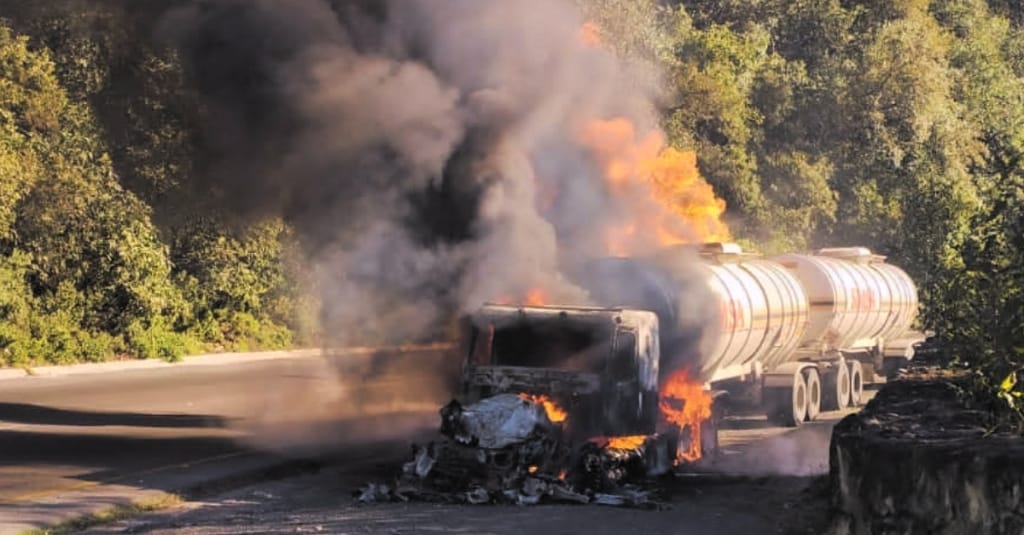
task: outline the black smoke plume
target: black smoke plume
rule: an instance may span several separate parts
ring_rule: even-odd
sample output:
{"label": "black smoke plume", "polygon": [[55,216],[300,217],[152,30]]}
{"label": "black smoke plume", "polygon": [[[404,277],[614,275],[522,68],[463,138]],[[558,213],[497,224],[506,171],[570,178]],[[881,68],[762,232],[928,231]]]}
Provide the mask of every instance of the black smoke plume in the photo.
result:
{"label": "black smoke plume", "polygon": [[577,130],[585,120],[626,116],[642,131],[654,126],[652,103],[654,80],[603,50],[587,46],[577,37],[585,17],[571,0],[460,1],[456,0],[329,1],[325,0],[194,0],[166,15],[162,32],[179,45],[189,75],[202,97],[202,185],[223,212],[242,218],[281,215],[297,227],[321,276],[325,327],[345,344],[349,334],[375,328],[397,341],[429,334],[450,318],[489,300],[522,297],[530,288],[541,288],[552,301],[581,304],[593,301],[590,293],[574,283],[586,260],[605,255],[605,232],[631,210],[610,194],[591,154],[578,143]]}

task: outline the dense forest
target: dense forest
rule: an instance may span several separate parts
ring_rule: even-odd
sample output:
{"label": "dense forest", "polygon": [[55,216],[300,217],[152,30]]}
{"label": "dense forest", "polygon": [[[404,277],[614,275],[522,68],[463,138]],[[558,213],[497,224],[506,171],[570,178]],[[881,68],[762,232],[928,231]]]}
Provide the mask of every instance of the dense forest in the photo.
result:
{"label": "dense forest", "polygon": [[[0,8],[0,360],[8,366],[102,360],[118,355],[170,358],[206,349],[276,348],[323,342],[321,326],[340,318],[360,328],[346,342],[393,342],[367,319],[322,312],[325,299],[344,302],[360,296],[323,287],[330,268],[326,228],[373,233],[349,221],[364,210],[389,210],[359,204],[360,199],[380,200],[360,187],[341,192],[306,191],[302,200],[270,208],[266,198],[296,200],[294,193],[254,177],[286,152],[305,156],[276,170],[301,176],[322,154],[295,152],[294,145],[346,135],[323,124],[296,126],[296,114],[265,93],[227,94],[224,87],[259,85],[267,72],[223,62],[215,70],[196,60],[198,38],[209,52],[211,37],[191,27],[167,31],[196,2],[183,0],[5,0]],[[952,356],[971,363],[982,361],[1003,375],[1024,359],[1024,7],[1007,0],[577,0],[603,46],[625,62],[655,66],[660,91],[652,100],[669,145],[697,153],[697,167],[725,203],[731,234],[746,247],[768,253],[830,245],[865,244],[908,270],[921,289],[923,326],[936,332]],[[431,229],[421,250],[447,250],[464,238],[459,209],[442,209],[416,223]],[[251,47],[271,57],[290,54],[297,35],[329,31],[320,28],[253,32]],[[409,205],[455,207],[464,190],[428,182]],[[374,295],[374,310],[394,314],[395,323],[413,323],[402,289]],[[251,21],[240,2],[234,8],[202,19],[203,29],[221,19]],[[489,136],[486,128],[471,129],[456,153],[475,151],[469,135]],[[334,205],[331,217],[308,217],[317,202]],[[322,1],[340,14],[360,2]],[[371,20],[397,16],[363,4]],[[389,75],[418,80],[415,69],[395,69]],[[223,113],[245,107],[244,121]],[[219,172],[232,180],[207,180]],[[227,51],[239,55],[249,43]],[[232,150],[246,158],[224,158]]]}

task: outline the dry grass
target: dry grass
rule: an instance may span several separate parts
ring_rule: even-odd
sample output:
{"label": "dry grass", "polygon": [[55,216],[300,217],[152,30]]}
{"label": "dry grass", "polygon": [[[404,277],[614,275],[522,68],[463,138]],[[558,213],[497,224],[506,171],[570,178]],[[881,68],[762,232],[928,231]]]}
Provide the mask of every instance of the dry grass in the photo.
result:
{"label": "dry grass", "polygon": [[147,513],[171,508],[182,504],[184,500],[181,496],[173,494],[162,494],[162,495],[141,500],[127,504],[115,506],[92,514],[66,521],[52,527],[25,531],[20,535],[67,535],[88,529],[97,526],[125,520]]}

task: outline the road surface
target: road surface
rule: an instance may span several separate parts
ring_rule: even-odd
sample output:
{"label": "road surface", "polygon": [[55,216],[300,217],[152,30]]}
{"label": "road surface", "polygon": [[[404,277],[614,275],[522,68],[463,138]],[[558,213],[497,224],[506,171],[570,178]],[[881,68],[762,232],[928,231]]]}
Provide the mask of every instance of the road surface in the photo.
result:
{"label": "road surface", "polygon": [[148,370],[51,377],[30,377],[0,381],[0,534],[48,524],[153,491],[176,490],[215,476],[304,456],[330,454],[342,444],[386,438],[434,425],[443,387],[437,377],[444,353],[439,351],[416,351],[385,355],[355,355],[326,358],[287,358],[213,366],[185,366]]}
{"label": "road surface", "polygon": [[662,533],[683,535],[772,534],[819,535],[829,516],[826,478],[828,441],[833,424],[852,410],[827,415],[821,420],[795,430],[767,426],[763,418],[750,415],[729,418],[721,438],[726,451],[716,473],[680,477],[668,486],[670,509],[657,511],[571,505],[543,505],[530,507],[447,505],[420,503],[355,504],[351,493],[369,481],[384,481],[409,453],[390,450],[367,456],[356,456],[316,474],[253,485],[200,501],[189,502],[172,509],[90,529],[85,534],[145,533],[151,535],[236,535],[255,533],[348,533],[394,535],[436,533],[466,533],[492,535],[560,534],[616,535]]}

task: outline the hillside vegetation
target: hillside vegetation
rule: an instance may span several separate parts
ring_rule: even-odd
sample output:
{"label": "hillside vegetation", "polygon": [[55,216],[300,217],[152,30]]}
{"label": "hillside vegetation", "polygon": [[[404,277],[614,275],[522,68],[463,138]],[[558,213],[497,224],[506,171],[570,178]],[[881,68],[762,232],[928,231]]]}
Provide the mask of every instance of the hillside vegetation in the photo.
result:
{"label": "hillside vegetation", "polygon": [[103,360],[118,355],[172,359],[204,349],[287,348],[303,334],[299,278],[290,268],[287,252],[294,245],[288,226],[280,220],[253,221],[243,226],[227,224],[181,187],[193,168],[190,118],[189,93],[172,51],[148,47],[127,13],[101,3],[13,2],[0,6],[0,88],[0,357],[0,362],[9,366]]}
{"label": "hillside vegetation", "polygon": [[[908,270],[920,287],[924,327],[935,330],[954,356],[974,364],[983,361],[994,376],[1005,376],[1024,359],[1024,7],[1007,0],[714,0],[710,1],[580,0],[605,44],[621,56],[657,62],[665,73],[662,123],[674,147],[696,150],[700,170],[728,205],[727,220],[743,244],[766,253],[848,243],[868,246]],[[192,179],[207,157],[198,123],[204,109],[176,51],[153,37],[161,12],[178,1],[58,1],[8,0],[0,8],[0,361],[10,366],[106,359],[116,355],[172,358],[203,349],[275,348],[317,342],[315,289],[302,255],[302,232],[282,216],[234,218],[218,209]]]}

